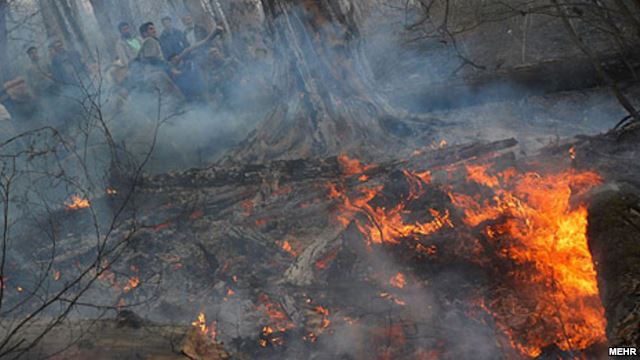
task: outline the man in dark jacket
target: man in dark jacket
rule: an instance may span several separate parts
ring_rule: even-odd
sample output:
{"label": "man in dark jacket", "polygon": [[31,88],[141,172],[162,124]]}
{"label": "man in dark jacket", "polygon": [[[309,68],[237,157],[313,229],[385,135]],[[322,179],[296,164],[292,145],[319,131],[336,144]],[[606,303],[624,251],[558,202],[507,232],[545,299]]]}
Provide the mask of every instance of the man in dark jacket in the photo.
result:
{"label": "man in dark jacket", "polygon": [[159,39],[165,59],[169,59],[170,56],[174,54],[179,54],[190,45],[186,38],[185,34],[181,31],[173,27],[172,20],[170,17],[164,17],[162,20],[163,31]]}
{"label": "man in dark jacket", "polygon": [[76,86],[87,85],[89,70],[83,61],[81,56],[77,51],[67,50],[61,40],[56,40],[50,45],[52,57],[51,66],[53,79],[59,84],[65,86]]}

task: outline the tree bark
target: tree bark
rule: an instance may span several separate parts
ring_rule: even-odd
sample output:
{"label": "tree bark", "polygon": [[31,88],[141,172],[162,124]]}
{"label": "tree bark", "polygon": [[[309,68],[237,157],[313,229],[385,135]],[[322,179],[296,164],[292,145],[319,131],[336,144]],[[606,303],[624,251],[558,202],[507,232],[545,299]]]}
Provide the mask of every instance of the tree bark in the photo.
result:
{"label": "tree bark", "polygon": [[371,158],[393,149],[394,144],[405,144],[417,129],[408,121],[409,117],[394,110],[375,88],[367,61],[359,47],[359,27],[353,16],[356,7],[350,2],[343,6],[334,2],[305,0],[294,3],[284,0],[262,0],[269,32],[273,38],[276,69],[274,77],[281,80],[275,90],[280,101],[273,113],[238,149],[230,154],[225,160],[248,162],[260,162],[276,159],[287,159],[314,156],[326,156],[344,152]]}
{"label": "tree bark", "polygon": [[68,0],[64,0],[59,2],[62,7],[62,11],[65,18],[69,27],[69,30],[75,39],[77,44],[83,49],[89,50],[89,54],[92,51],[94,46],[90,45],[84,33],[82,26],[79,22],[79,13],[77,8],[78,4],[77,2],[70,3]]}
{"label": "tree bark", "polygon": [[6,0],[0,0],[0,63],[3,64],[2,69],[0,73],[0,79],[2,82],[7,81],[9,76],[7,64],[8,64],[7,58],[8,48],[7,20],[9,8],[9,5]]}
{"label": "tree bark", "polygon": [[117,25],[111,17],[107,5],[108,7],[107,1],[103,0],[90,0],[93,10],[96,19],[102,31],[101,32],[105,45],[106,49],[113,51],[115,44],[117,40]]}
{"label": "tree bark", "polygon": [[67,44],[73,44],[74,40],[72,35],[67,26],[66,21],[63,14],[58,6],[58,4],[54,2],[49,2],[46,0],[41,0],[41,6],[47,9],[48,12],[53,15],[52,18],[55,24],[57,30],[54,37],[58,37],[61,36]]}
{"label": "tree bark", "polygon": [[39,7],[45,30],[49,39],[61,36],[62,34],[52,9],[53,4],[45,0],[39,0]]}
{"label": "tree bark", "polygon": [[640,243],[638,239],[640,232],[640,202],[637,189],[624,184],[615,189],[606,189],[595,196],[589,209],[588,230],[589,246],[594,258],[598,275],[601,300],[606,309],[607,325],[607,336],[610,347],[620,347],[637,346],[640,342],[640,305],[637,300],[640,295]]}

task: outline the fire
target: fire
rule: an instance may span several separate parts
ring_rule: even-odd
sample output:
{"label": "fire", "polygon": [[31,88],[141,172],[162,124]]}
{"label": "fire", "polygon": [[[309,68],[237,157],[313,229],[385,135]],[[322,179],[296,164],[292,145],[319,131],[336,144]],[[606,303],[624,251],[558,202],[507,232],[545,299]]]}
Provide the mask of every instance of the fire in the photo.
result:
{"label": "fire", "polygon": [[293,245],[289,240],[285,240],[281,242],[278,242],[279,246],[286,252],[292,256],[296,258],[299,254],[299,244],[294,243]]}
{"label": "fire", "polygon": [[277,303],[271,301],[268,295],[264,294],[260,294],[258,299],[260,303],[259,309],[263,311],[268,318],[272,327],[276,330],[280,332],[286,332],[286,331],[294,328],[295,326],[283,310],[281,305]]}
{"label": "fire", "polygon": [[337,251],[331,251],[327,255],[315,261],[315,268],[318,270],[324,270],[328,268],[330,264],[337,256]]}
{"label": "fire", "polygon": [[118,194],[118,191],[114,188],[108,187],[105,191],[107,195],[112,196],[114,196]]}
{"label": "fire", "polygon": [[263,326],[260,333],[260,337],[258,343],[260,347],[265,348],[270,344],[276,347],[284,345],[284,338],[276,333],[274,329],[270,326]]}
{"label": "fire", "polygon": [[293,249],[289,242],[286,240],[281,244],[282,249],[290,254],[295,257],[296,255],[293,251]]}
{"label": "fire", "polygon": [[351,176],[352,175],[358,175],[363,173],[373,168],[373,165],[363,165],[359,160],[350,158],[345,154],[343,154],[338,157],[338,161],[342,168],[345,175]]}
{"label": "fire", "polygon": [[126,293],[136,288],[140,285],[140,281],[139,277],[135,276],[130,278],[125,286],[124,285],[123,291]]}
{"label": "fire", "polygon": [[[386,243],[396,245],[404,238],[413,238],[430,235],[445,227],[454,227],[450,219],[450,212],[446,209],[442,212],[435,209],[430,209],[426,212],[433,218],[427,222],[406,223],[403,215],[408,214],[403,201],[390,209],[374,206],[369,203],[383,190],[382,186],[370,187],[361,187],[359,196],[353,199],[340,192],[334,184],[329,184],[330,197],[341,202],[342,211],[338,215],[337,219],[345,228],[353,221],[359,230],[365,237],[369,245]],[[355,215],[362,214],[366,216],[366,222]]]}
{"label": "fire", "polygon": [[395,276],[390,279],[390,285],[396,288],[404,288],[404,287],[406,284],[406,280],[405,275],[399,272]]}
{"label": "fire", "polygon": [[[579,350],[604,340],[605,327],[604,310],[599,300],[596,275],[586,238],[587,211],[585,206],[571,207],[571,195],[587,191],[600,183],[600,177],[592,172],[579,172],[572,170],[544,176],[533,172],[518,174],[512,169],[492,174],[489,166],[469,165],[466,169],[468,181],[490,189],[491,195],[481,196],[450,192],[452,203],[464,211],[464,222],[473,227],[485,223],[484,233],[503,259],[516,265],[508,275],[517,285],[514,293],[498,295],[487,307],[499,324],[515,323],[514,319],[525,316],[518,330],[502,325],[515,348],[530,356],[538,356],[544,346],[555,344],[563,350]],[[532,296],[535,300],[535,304],[525,301]]]}
{"label": "fire", "polygon": [[572,146],[569,150],[569,155],[571,160],[575,160],[577,155],[576,150],[574,146]]}
{"label": "fire", "polygon": [[315,306],[314,311],[318,314],[322,315],[322,320],[320,325],[321,329],[322,330],[327,329],[329,326],[331,322],[329,318],[330,313],[328,309],[322,306]]}
{"label": "fire", "polygon": [[90,207],[91,206],[89,200],[83,198],[77,195],[72,195],[70,200],[66,202],[65,203],[65,208],[68,210],[76,210]]}
{"label": "fire", "polygon": [[[587,243],[587,210],[585,204],[574,204],[573,200],[600,184],[601,180],[597,173],[570,169],[553,173],[539,173],[511,168],[499,171],[494,169],[492,164],[468,164],[462,167],[453,166],[447,169],[450,174],[462,170],[466,176],[464,184],[454,181],[454,185],[439,185],[438,189],[448,193],[452,208],[437,209],[426,207],[415,211],[417,204],[424,205],[425,188],[434,189],[429,171],[404,170],[408,191],[399,200],[384,192],[386,186],[372,181],[365,184],[361,183],[349,192],[333,182],[328,184],[328,196],[337,203],[336,220],[343,228],[353,224],[369,245],[399,245],[410,241],[417,254],[433,256],[440,250],[424,240],[446,228],[454,228],[454,220],[479,239],[474,246],[473,260],[491,267],[503,280],[486,299],[486,306],[481,307],[494,317],[498,327],[506,336],[510,347],[527,356],[539,356],[545,347],[555,345],[565,351],[581,350],[604,341],[606,322],[599,296],[595,271]],[[361,174],[364,170],[359,161],[346,158],[341,160],[346,173]],[[398,273],[389,280],[391,287],[402,288],[407,285],[404,274]],[[404,306],[405,301],[386,291],[380,297]],[[461,215],[449,213],[455,207]],[[326,265],[315,263],[318,269]],[[575,157],[575,148],[569,155]]]}
{"label": "fire", "polygon": [[202,334],[209,337],[213,341],[215,342],[217,338],[217,325],[216,321],[212,322],[210,326],[207,325],[206,317],[205,313],[201,312],[198,315],[197,320],[191,323],[191,325],[199,329]]}
{"label": "fire", "polygon": [[400,298],[392,294],[385,292],[381,292],[380,295],[381,298],[386,299],[393,302],[398,305],[403,306],[407,305],[406,304],[406,302]]}

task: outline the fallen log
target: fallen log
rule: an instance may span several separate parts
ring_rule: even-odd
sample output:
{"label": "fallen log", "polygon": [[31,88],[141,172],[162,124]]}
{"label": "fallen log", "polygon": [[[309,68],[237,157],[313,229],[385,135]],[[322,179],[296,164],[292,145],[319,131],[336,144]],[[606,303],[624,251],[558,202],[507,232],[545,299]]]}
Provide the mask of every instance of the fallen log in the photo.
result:
{"label": "fallen log", "polygon": [[[402,92],[396,92],[390,96],[402,106],[416,112],[425,112],[470,106],[492,101],[511,100],[528,96],[546,94],[565,91],[586,89],[603,86],[602,80],[598,78],[597,74],[593,69],[593,64],[589,58],[569,58],[549,60],[534,64],[528,64],[512,68],[477,73],[465,79],[453,79],[442,83],[414,85],[414,89]],[[616,81],[628,81],[633,78],[633,72],[624,62],[628,61],[637,71],[640,67],[640,63],[637,58],[627,59],[619,54],[605,54],[600,57],[601,63],[609,75]]]}

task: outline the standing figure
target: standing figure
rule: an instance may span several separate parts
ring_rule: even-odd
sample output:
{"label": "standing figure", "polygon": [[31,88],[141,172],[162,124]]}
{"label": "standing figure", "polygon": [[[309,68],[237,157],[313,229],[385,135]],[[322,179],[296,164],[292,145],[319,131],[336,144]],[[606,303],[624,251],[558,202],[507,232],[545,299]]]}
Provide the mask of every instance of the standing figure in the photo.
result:
{"label": "standing figure", "polygon": [[119,60],[122,65],[126,66],[137,57],[140,50],[142,46],[142,41],[139,37],[135,36],[131,33],[130,25],[126,22],[122,22],[118,25],[118,29],[120,33],[120,38],[116,44],[116,53]]}
{"label": "standing figure", "polygon": [[53,42],[50,46],[50,52],[52,55],[52,63],[51,63],[53,79],[59,84],[65,86],[83,86],[88,84],[87,80],[89,80],[89,70],[83,61],[81,55],[76,51],[66,49],[64,43],[58,39]]}
{"label": "standing figure", "polygon": [[44,63],[41,59],[37,48],[33,46],[28,48],[27,52],[30,62],[26,70],[28,82],[33,94],[39,97],[55,94],[55,84],[51,70],[49,65]]}
{"label": "standing figure", "polygon": [[197,42],[201,41],[207,37],[209,33],[205,28],[201,26],[194,23],[193,16],[190,14],[186,14],[182,19],[183,24],[185,28],[184,35],[188,43],[187,47],[197,43]]}
{"label": "standing figure", "polygon": [[168,97],[173,104],[168,107],[174,110],[176,104],[180,102],[184,99],[180,91],[173,82],[169,76],[171,68],[165,60],[160,43],[157,38],[157,31],[153,22],[147,22],[140,27],[140,33],[143,38],[142,46],[138,56],[138,61],[141,66],[140,72],[143,91],[150,92],[159,92],[160,95]]}
{"label": "standing figure", "polygon": [[163,53],[165,59],[169,59],[173,55],[177,54],[181,54],[184,50],[190,46],[190,45],[186,38],[185,33],[173,27],[172,20],[169,16],[162,18],[163,31],[160,37],[160,41]]}

